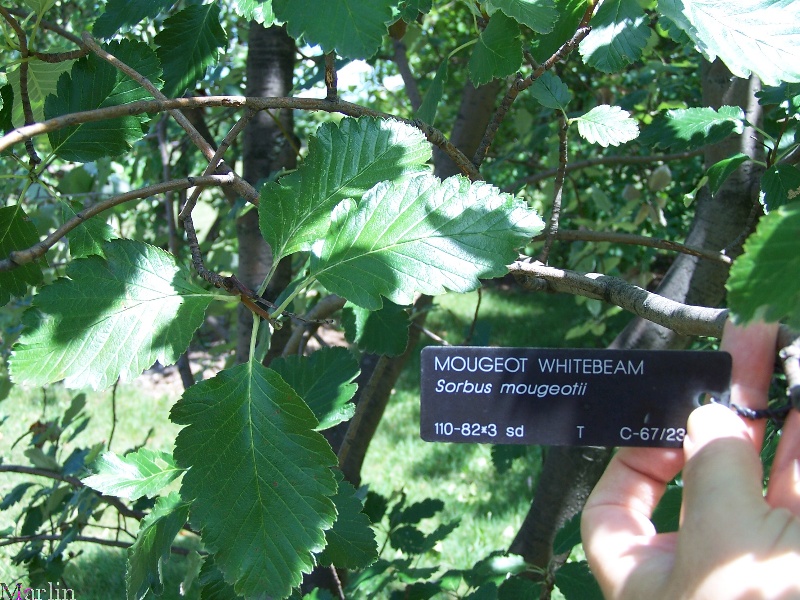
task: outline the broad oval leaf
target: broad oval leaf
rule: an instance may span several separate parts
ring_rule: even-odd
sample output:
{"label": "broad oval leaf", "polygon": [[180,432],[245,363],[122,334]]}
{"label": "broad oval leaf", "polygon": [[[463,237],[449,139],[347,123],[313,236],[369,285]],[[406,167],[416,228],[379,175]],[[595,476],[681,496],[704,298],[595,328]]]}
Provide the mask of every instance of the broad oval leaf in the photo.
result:
{"label": "broad oval leaf", "polygon": [[315,135],[310,138],[307,158],[297,171],[281,179],[280,183],[269,183],[262,189],[259,207],[259,222],[262,233],[273,250],[276,259],[303,250],[309,250],[315,241],[322,238],[329,228],[331,209],[344,198],[358,198],[380,181],[396,179],[408,174],[429,170],[425,163],[431,158],[431,148],[421,131],[397,121],[366,117],[361,119],[345,118],[339,124],[327,123],[320,126]]}
{"label": "broad oval leaf", "polygon": [[597,143],[604,147],[611,145],[616,146],[634,139],[639,135],[638,125],[628,112],[617,106],[599,105],[583,115],[572,120],[577,122],[579,134],[590,143]]}
{"label": "broad oval leaf", "polygon": [[523,56],[519,25],[515,20],[498,11],[494,13],[485,29],[480,35],[469,62],[469,68],[470,78],[475,85],[483,85],[497,78],[501,78],[515,73],[521,67]]}
{"label": "broad oval leaf", "polygon": [[411,304],[415,292],[439,295],[449,290],[463,292],[474,290],[480,285],[480,279],[504,275],[510,262],[517,256],[516,250],[544,227],[541,219],[522,202],[483,182],[471,183],[460,175],[442,181],[430,174],[421,174],[398,182],[388,182],[377,185],[358,202],[347,199],[334,208],[330,233],[312,253],[311,275],[333,292],[366,309],[377,310],[382,306],[381,295],[398,304]]}
{"label": "broad oval leaf", "polygon": [[734,261],[726,287],[728,291],[728,304],[735,320],[745,323],[757,318],[769,321],[787,320],[789,327],[800,328],[800,278],[792,275],[800,272],[800,253],[797,248],[800,237],[800,203],[794,202],[783,206],[771,212],[760,220],[756,230],[746,241],[743,254]]}
{"label": "broad oval leaf", "polygon": [[173,364],[186,349],[195,331],[202,323],[207,306],[217,296],[191,282],[189,273],[177,265],[171,254],[147,244],[128,240],[113,240],[104,246],[105,258],[95,255],[72,261],[66,270],[68,276],[42,288],[23,318],[27,328],[14,348],[10,361],[11,373],[15,382],[30,385],[43,385],[64,379],[67,387],[89,387],[101,389],[113,384],[119,378],[127,382],[158,361],[165,365]]}
{"label": "broad oval leaf", "polygon": [[294,0],[273,0],[273,9],[276,17],[286,23],[289,34],[296,39],[302,36],[308,44],[317,44],[326,52],[335,51],[343,57],[353,59],[363,59],[372,57],[378,50],[392,20],[392,7],[397,3],[391,0],[305,0],[301,2]]}
{"label": "broad oval leaf", "polygon": [[538,79],[536,79],[530,88],[530,92],[537,101],[543,106],[547,108],[565,110],[567,105],[572,98],[572,94],[567,87],[558,76],[549,71],[545,71]]}
{"label": "broad oval leaf", "polygon": [[643,9],[637,0],[604,0],[591,22],[592,32],[580,43],[579,50],[586,64],[604,72],[613,73],[640,58],[650,36],[648,21]]}
{"label": "broad oval leaf", "polygon": [[733,74],[746,79],[753,71],[766,85],[778,85],[781,81],[800,82],[800,3],[792,0],[739,0],[732,2],[717,0],[658,0],[658,10],[685,31],[700,52],[711,62],[718,56]]}
{"label": "broad oval leaf", "polygon": [[161,451],[157,451],[142,448],[121,457],[112,452],[104,452],[92,466],[96,473],[81,480],[85,485],[104,494],[135,500],[143,496],[152,497],[181,474],[183,470],[177,467],[171,454]]}
{"label": "broad oval leaf", "polygon": [[[0,259],[7,259],[11,252],[27,249],[39,242],[39,236],[35,226],[19,204],[0,208]],[[27,293],[29,285],[36,285],[42,280],[42,272],[37,263],[33,262],[18,267],[9,271],[0,272],[0,306],[7,304],[12,296],[22,297]]]}
{"label": "broad oval leaf", "polygon": [[172,421],[186,426],[178,435],[174,455],[179,465],[189,469],[182,481],[181,493],[184,498],[193,500],[191,522],[201,529],[204,544],[214,555],[216,565],[240,595],[286,597],[314,565],[312,553],[321,551],[325,544],[324,531],[334,525],[335,509],[331,498],[338,488],[331,467],[337,463],[336,456],[320,433],[314,431],[318,423],[308,406],[277,373],[256,363],[246,363],[220,372],[215,377],[191,386],[171,411]]}

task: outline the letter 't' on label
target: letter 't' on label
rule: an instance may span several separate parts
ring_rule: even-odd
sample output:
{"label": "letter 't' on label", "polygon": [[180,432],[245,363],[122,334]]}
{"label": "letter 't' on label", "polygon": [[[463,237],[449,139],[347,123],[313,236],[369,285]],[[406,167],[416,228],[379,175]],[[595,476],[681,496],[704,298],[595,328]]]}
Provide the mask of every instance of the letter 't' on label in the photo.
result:
{"label": "letter 't' on label", "polygon": [[429,441],[557,445],[681,447],[688,416],[706,394],[727,403],[730,383],[731,357],[725,352],[457,347],[426,347],[422,352],[421,381],[421,437]]}

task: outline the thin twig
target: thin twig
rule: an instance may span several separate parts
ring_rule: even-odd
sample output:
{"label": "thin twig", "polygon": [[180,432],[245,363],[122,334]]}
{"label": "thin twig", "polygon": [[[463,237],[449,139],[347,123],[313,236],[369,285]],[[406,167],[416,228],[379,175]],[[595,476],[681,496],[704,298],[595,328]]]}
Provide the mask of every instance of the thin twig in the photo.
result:
{"label": "thin twig", "polygon": [[305,321],[314,326],[295,327],[282,352],[282,356],[287,356],[299,353],[302,346],[302,342],[305,335],[310,333],[322,319],[326,319],[342,308],[347,303],[345,299],[335,295],[329,295],[321,300],[310,310],[304,316]]}
{"label": "thin twig", "polygon": [[112,417],[112,425],[108,440],[106,447],[110,451],[117,424],[117,391],[120,380],[118,376],[112,387],[111,399]]}
{"label": "thin twig", "polygon": [[0,261],[0,272],[12,270],[18,266],[32,262],[42,256],[68,233],[90,218],[113,207],[135,199],[139,199],[157,195],[171,191],[198,186],[219,186],[232,185],[234,181],[232,175],[215,175],[202,177],[190,177],[157,184],[122,194],[97,203],[88,208],[81,211],[50,234],[43,240],[27,249],[11,252],[7,258]]}
{"label": "thin twig", "polygon": [[584,274],[547,266],[537,262],[530,262],[528,257],[521,257],[509,267],[510,271],[526,289],[538,291],[561,292],[601,300],[620,307],[645,319],[672,330],[681,335],[692,336],[721,337],[723,327],[728,315],[727,309],[721,309],[683,304],[643,289],[619,278],[594,273]]}
{"label": "thin twig", "polygon": [[[732,258],[724,254],[678,243],[673,241],[620,232],[601,232],[589,230],[560,230],[554,236],[555,240],[564,241],[608,242],[617,244],[636,245],[649,247],[677,252],[727,264],[732,264]],[[546,240],[547,234],[543,233],[532,239],[533,242]]]}
{"label": "thin twig", "polygon": [[[26,536],[17,536],[5,537],[0,543],[0,547],[6,546],[19,543],[24,543],[32,541],[61,541],[69,534],[37,534]],[[128,549],[134,544],[130,543],[117,540],[78,535],[70,538],[70,542],[83,542],[92,543],[100,545]],[[175,554],[186,556],[193,550],[177,546],[171,546],[170,551]]]}
{"label": "thin twig", "polygon": [[545,243],[540,253],[539,261],[546,264],[553,243],[558,232],[563,193],[563,188],[566,172],[568,157],[568,123],[563,113],[559,112],[558,117],[559,145],[559,164],[554,184],[554,196],[552,209],[546,233]]}
{"label": "thin twig", "polygon": [[345,595],[342,584],[335,566],[331,564],[330,569],[336,588],[337,593],[339,600],[347,600]]}
{"label": "thin twig", "polygon": [[30,54],[41,61],[48,63],[58,63],[78,59],[89,54],[89,49],[84,47],[79,49],[67,52],[51,53],[44,53],[35,51],[31,51]]}
{"label": "thin twig", "polygon": [[[687,159],[701,154],[705,151],[701,149],[671,154],[660,154],[641,156],[606,156],[573,162],[567,165],[566,170],[567,174],[580,170],[600,166],[633,165],[649,164],[656,162],[668,162]],[[525,185],[533,184],[543,180],[548,180],[557,174],[558,167],[541,171],[532,175],[519,179],[504,187],[503,191],[513,193]]]}
{"label": "thin twig", "polygon": [[336,56],[335,52],[329,52],[325,54],[325,72],[326,96],[326,100],[333,102],[338,102],[338,88],[337,90],[338,80],[336,66]]}
{"label": "thin twig", "polygon": [[469,345],[474,335],[476,328],[479,316],[480,309],[482,302],[482,288],[478,286],[477,293],[477,300],[473,316],[468,333],[464,341],[464,345]]}

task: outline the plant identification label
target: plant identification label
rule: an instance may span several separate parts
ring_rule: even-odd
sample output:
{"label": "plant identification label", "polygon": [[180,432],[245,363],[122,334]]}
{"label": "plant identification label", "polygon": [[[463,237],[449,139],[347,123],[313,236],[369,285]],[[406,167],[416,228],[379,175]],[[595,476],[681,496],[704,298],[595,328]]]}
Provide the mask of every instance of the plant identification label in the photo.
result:
{"label": "plant identification label", "polygon": [[691,411],[700,405],[703,395],[707,394],[724,403],[728,403],[731,372],[731,356],[726,352],[464,347],[431,347],[423,348],[421,359],[421,436],[425,441],[536,445],[680,447],[686,434],[686,421]]}

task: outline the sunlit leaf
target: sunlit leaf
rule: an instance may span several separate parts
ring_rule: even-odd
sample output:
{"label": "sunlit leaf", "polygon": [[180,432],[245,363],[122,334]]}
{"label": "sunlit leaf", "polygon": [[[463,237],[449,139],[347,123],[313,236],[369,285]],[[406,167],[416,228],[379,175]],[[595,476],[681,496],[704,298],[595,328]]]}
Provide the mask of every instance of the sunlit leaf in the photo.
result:
{"label": "sunlit leaf", "polygon": [[141,448],[122,457],[111,452],[104,452],[93,465],[94,474],[83,479],[84,484],[102,493],[134,500],[144,496],[152,497],[182,473],[169,453]]}
{"label": "sunlit leaf", "polygon": [[422,174],[397,182],[382,183],[370,190],[359,202],[345,200],[334,209],[330,232],[312,254],[311,274],[331,291],[366,309],[377,310],[382,306],[382,296],[398,304],[411,304],[415,292],[439,294],[449,291],[467,292],[478,288],[481,279],[501,276],[507,272],[507,266],[516,256],[516,250],[544,227],[541,219],[523,203],[483,182],[471,183],[460,175],[442,181],[430,174]]}
{"label": "sunlit leaf", "polygon": [[508,16],[538,33],[548,33],[552,31],[559,14],[555,7],[553,0],[486,0],[487,9],[492,10],[498,9]]}
{"label": "sunlit leaf", "polygon": [[520,68],[523,59],[519,25],[515,20],[498,11],[493,14],[487,26],[481,34],[471,56],[469,63],[470,78],[475,85],[485,84],[496,78],[501,78],[514,73]]}
{"label": "sunlit leaf", "polygon": [[173,364],[188,346],[194,332],[203,321],[205,309],[215,296],[190,281],[189,273],[178,266],[170,254],[144,243],[127,240],[113,240],[104,246],[105,258],[93,256],[73,261],[67,266],[67,276],[42,288],[23,318],[27,327],[14,349],[10,362],[12,376],[16,382],[31,385],[43,385],[64,379],[67,387],[89,387],[101,389],[113,384],[118,377],[127,382],[158,361],[164,365]]}
{"label": "sunlit leaf", "polygon": [[[39,235],[35,227],[20,205],[0,207],[0,260],[8,258],[11,252],[27,249],[39,241]],[[7,304],[12,296],[22,297],[28,292],[28,286],[36,285],[42,280],[42,272],[37,263],[33,262],[18,267],[9,271],[0,271],[0,306]]]}
{"label": "sunlit leaf", "polygon": [[658,0],[658,10],[686,32],[700,52],[711,62],[718,56],[733,74],[747,79],[753,71],[766,85],[778,85],[780,81],[800,82],[800,3],[790,0],[741,0],[734,2],[722,0]]}
{"label": "sunlit leaf", "polygon": [[[76,61],[71,60],[55,63],[48,63],[31,57],[28,63],[28,92],[34,119],[38,122],[45,120],[44,108],[46,98],[51,94],[56,93],[60,76],[65,72],[69,72]],[[21,127],[25,123],[21,98],[19,78],[20,76],[19,67],[9,70],[7,75],[8,83],[13,88],[13,107],[11,116],[13,127]]]}
{"label": "sunlit leaf", "polygon": [[302,36],[308,44],[318,44],[326,53],[334,50],[342,57],[353,59],[369,58],[377,52],[385,35],[392,18],[391,7],[396,3],[392,0],[305,0],[301,2],[294,0],[273,0],[273,7],[276,17],[286,23],[289,34],[296,39]]}
{"label": "sunlit leaf", "polygon": [[591,22],[592,32],[580,43],[579,50],[586,64],[604,72],[610,73],[619,71],[627,65],[639,59],[650,35],[647,18],[642,7],[637,0],[604,0]]}
{"label": "sunlit leaf", "polygon": [[744,112],[740,107],[723,106],[717,111],[710,107],[703,107],[669,110],[662,116],[654,120],[652,124],[646,128],[640,139],[640,143],[658,148],[670,149],[678,151],[697,148],[718,142],[734,134],[741,134],[744,126]]}
{"label": "sunlit leaf", "polygon": [[233,9],[241,16],[249,21],[253,20],[265,27],[270,27],[275,21],[275,16],[272,7],[272,0],[235,0],[232,4]]}
{"label": "sunlit leaf", "polygon": [[162,65],[164,82],[163,93],[170,98],[179,96],[205,76],[207,68],[217,62],[219,53],[226,46],[227,38],[219,20],[220,4],[213,2],[203,5],[190,5],[165,20],[155,39],[158,57]]}
{"label": "sunlit leaf", "polygon": [[599,105],[583,115],[571,120],[577,122],[579,134],[590,143],[597,143],[604,147],[611,145],[616,146],[634,139],[639,135],[638,125],[628,112],[617,106]]}
{"label": "sunlit leaf", "polygon": [[726,287],[728,291],[728,304],[735,320],[743,324],[759,317],[771,322],[786,319],[790,327],[800,328],[800,279],[793,274],[800,272],[800,202],[793,202],[775,209],[760,220],[756,230],[746,241],[743,254],[734,261]]}
{"label": "sunlit leaf", "polygon": [[321,551],[325,543],[323,531],[331,527],[336,517],[332,497],[337,487],[331,468],[338,460],[320,433],[314,431],[318,424],[311,410],[278,374],[256,363],[246,363],[220,372],[214,378],[192,385],[170,412],[173,421],[186,426],[178,435],[174,455],[180,467],[191,468],[184,476],[181,489],[182,496],[193,501],[191,523],[202,531],[203,544],[214,555],[215,563],[238,593],[251,598],[262,594],[284,598],[314,566],[312,553]]}
{"label": "sunlit leaf", "polygon": [[357,387],[353,380],[358,376],[360,369],[357,361],[347,348],[324,348],[307,356],[292,356],[276,359],[270,365],[295,391],[312,410],[319,423],[316,429],[321,430],[329,428],[352,417],[356,407],[350,401],[354,395]]}

